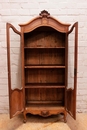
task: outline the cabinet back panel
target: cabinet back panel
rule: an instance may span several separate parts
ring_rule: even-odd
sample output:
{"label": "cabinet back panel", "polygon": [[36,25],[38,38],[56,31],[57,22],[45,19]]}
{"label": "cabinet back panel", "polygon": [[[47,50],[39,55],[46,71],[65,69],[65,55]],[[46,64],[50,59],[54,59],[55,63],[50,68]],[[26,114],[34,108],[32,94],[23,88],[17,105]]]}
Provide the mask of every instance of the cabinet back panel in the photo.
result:
{"label": "cabinet back panel", "polygon": [[65,82],[65,69],[25,69],[25,84],[32,83],[53,83],[64,84]]}
{"label": "cabinet back panel", "polygon": [[25,43],[25,47],[65,47],[65,34],[63,33],[61,33],[49,27],[43,27],[43,29],[42,31],[42,27],[40,27],[38,28],[33,31],[29,33],[25,33],[24,36]]}
{"label": "cabinet back panel", "polygon": [[47,49],[43,48],[45,49],[25,49],[25,65],[65,65],[65,49]]}
{"label": "cabinet back panel", "polygon": [[31,88],[33,89],[26,89],[25,93],[26,92],[25,96],[26,94],[26,101],[62,101],[63,103],[64,99],[64,89],[61,89],[57,88],[59,89],[55,88],[50,88],[52,89],[44,88],[33,88],[35,89]]}

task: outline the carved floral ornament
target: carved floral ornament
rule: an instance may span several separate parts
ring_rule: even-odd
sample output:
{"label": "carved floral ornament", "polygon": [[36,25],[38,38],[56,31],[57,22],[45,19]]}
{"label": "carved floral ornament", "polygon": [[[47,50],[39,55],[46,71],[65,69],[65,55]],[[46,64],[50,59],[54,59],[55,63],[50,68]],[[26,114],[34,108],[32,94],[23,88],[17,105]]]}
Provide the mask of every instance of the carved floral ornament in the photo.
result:
{"label": "carved floral ornament", "polygon": [[49,13],[45,10],[41,11],[41,13],[39,15],[42,17],[49,17],[50,13]]}

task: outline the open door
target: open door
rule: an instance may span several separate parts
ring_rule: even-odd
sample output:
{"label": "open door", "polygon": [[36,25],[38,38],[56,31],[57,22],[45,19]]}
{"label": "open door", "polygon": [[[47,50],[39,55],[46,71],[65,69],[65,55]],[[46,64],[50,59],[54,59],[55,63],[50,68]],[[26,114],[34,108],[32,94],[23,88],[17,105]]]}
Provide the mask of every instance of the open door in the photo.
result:
{"label": "open door", "polygon": [[[10,44],[11,46],[10,37],[10,27],[13,31],[13,32],[17,33],[20,37],[21,39],[21,33],[17,30],[16,29],[14,26],[9,23],[6,24],[7,38],[7,55],[8,69],[8,83],[9,97],[9,104],[10,114],[10,118],[11,118],[21,113],[22,112],[23,112],[24,107],[23,102],[24,98],[23,97],[23,89],[22,85],[18,85],[17,87],[13,87],[12,83],[14,79],[14,83],[15,82],[18,80],[19,80],[20,76],[19,75],[19,79],[17,76],[17,80],[15,80],[14,76],[12,81],[12,72],[11,63],[11,59],[13,59],[15,63],[16,58],[15,57],[11,57],[11,51],[14,51],[10,49],[12,48],[11,47]],[[15,74],[18,74],[15,72],[14,70]],[[15,41],[14,39],[13,41]],[[19,69],[20,71],[20,68]],[[17,70],[18,72],[18,69]]]}
{"label": "open door", "polygon": [[78,39],[78,22],[76,22],[71,28],[69,32],[68,31],[66,38],[67,36],[67,41],[69,41],[68,43],[68,47],[69,49],[70,47],[70,51],[68,48],[68,54],[67,57],[68,55],[68,59],[67,63],[68,61],[67,72],[68,74],[67,75],[68,79],[66,91],[66,99],[67,97],[66,102],[66,108],[69,114],[75,119],[76,119],[76,96],[77,80],[77,55]]}

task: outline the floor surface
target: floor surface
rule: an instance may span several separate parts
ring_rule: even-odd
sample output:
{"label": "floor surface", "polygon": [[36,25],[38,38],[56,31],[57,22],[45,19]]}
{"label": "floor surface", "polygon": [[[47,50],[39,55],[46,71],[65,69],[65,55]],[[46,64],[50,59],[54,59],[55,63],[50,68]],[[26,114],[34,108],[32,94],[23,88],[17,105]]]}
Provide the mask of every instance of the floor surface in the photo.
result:
{"label": "floor surface", "polygon": [[74,120],[71,116],[67,115],[67,123],[64,123],[63,116],[61,115],[55,116],[51,116],[47,118],[43,118],[39,116],[27,115],[27,122],[25,123],[23,123],[23,117],[22,115],[14,117],[13,119],[9,119],[9,115],[7,114],[0,114],[0,130],[87,130],[87,113],[77,113],[76,120]]}
{"label": "floor surface", "polygon": [[68,115],[67,118],[67,122],[68,126],[72,129],[70,130],[87,130],[87,113],[77,113],[76,120],[72,119],[71,116]]}
{"label": "floor surface", "polygon": [[39,116],[28,115],[27,118],[27,122],[25,123],[23,123],[23,117],[22,115],[14,117],[13,119],[9,119],[9,115],[7,114],[0,114],[0,130],[71,130],[67,124],[65,122],[64,124],[63,117],[61,116],[51,116],[47,118],[43,118]]}

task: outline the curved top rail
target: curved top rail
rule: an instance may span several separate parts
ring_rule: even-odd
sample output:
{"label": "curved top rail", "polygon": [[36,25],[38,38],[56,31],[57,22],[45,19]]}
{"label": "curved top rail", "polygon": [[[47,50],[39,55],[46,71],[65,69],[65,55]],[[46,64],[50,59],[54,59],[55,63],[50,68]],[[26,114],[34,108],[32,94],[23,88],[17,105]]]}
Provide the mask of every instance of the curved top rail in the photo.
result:
{"label": "curved top rail", "polygon": [[71,24],[69,24],[63,23],[56,19],[51,16],[50,15],[47,11],[44,10],[39,14],[40,15],[30,21],[26,23],[22,24],[19,24],[19,26],[23,28],[23,31],[24,33],[29,32],[41,26],[48,26],[53,28],[60,32],[66,33],[67,31],[68,33],[68,29]]}

